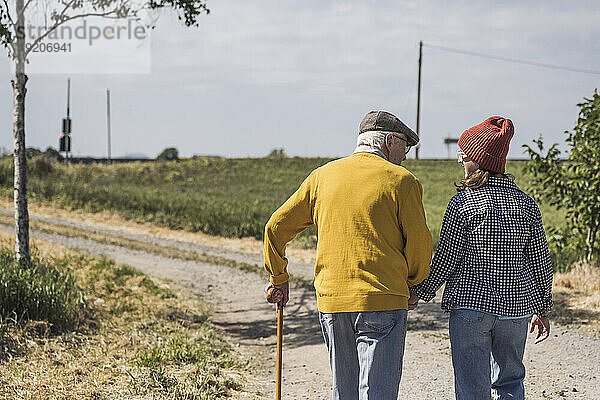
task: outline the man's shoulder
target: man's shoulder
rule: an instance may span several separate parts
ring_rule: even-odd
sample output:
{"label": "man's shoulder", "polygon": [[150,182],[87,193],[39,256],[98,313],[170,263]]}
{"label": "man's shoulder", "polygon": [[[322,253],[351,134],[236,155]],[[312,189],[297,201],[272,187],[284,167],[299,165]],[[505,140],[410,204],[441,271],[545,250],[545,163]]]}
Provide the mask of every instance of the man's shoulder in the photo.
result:
{"label": "man's shoulder", "polygon": [[417,177],[411,172],[403,166],[397,165],[391,163],[387,163],[386,169],[388,173],[390,179],[399,185],[406,189],[418,186],[420,186],[420,183]]}
{"label": "man's shoulder", "polygon": [[315,171],[320,170],[328,169],[330,168],[334,168],[337,166],[342,165],[349,162],[349,157],[341,157],[343,158],[334,159],[315,169]]}
{"label": "man's shoulder", "polygon": [[390,181],[396,184],[400,183],[409,185],[413,185],[419,182],[416,176],[404,167],[392,163],[374,154],[368,154],[367,156],[361,155],[360,157],[353,155],[333,160],[319,167],[312,172],[316,175],[327,176],[330,174],[349,173],[354,175],[364,173],[371,175],[374,174],[381,178],[385,177]]}
{"label": "man's shoulder", "polygon": [[407,169],[405,167],[392,164],[394,168],[396,174],[404,179],[405,179],[412,182],[418,182],[418,178],[411,172]]}
{"label": "man's shoulder", "polygon": [[346,162],[347,157],[337,159],[332,160],[323,165],[316,168],[309,174],[309,177],[316,177],[316,176],[329,173],[343,166]]}

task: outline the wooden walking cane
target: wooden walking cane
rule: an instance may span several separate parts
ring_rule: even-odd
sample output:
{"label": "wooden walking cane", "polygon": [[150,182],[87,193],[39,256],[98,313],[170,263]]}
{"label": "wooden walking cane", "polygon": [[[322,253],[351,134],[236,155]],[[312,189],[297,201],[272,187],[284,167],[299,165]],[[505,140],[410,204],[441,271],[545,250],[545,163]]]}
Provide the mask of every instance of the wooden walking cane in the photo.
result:
{"label": "wooden walking cane", "polygon": [[[283,323],[283,308],[280,303],[283,299],[283,294],[278,288],[271,287],[267,292],[267,301],[271,303],[277,303],[277,349],[276,372],[276,400],[281,400],[281,392],[282,358],[282,345]],[[275,300],[278,297],[282,298],[279,302]]]}

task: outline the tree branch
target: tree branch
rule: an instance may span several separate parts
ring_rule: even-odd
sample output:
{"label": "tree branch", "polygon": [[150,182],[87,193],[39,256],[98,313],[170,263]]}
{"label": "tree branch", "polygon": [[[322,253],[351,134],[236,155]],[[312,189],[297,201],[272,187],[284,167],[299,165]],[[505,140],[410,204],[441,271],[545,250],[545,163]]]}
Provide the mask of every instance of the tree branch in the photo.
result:
{"label": "tree branch", "polygon": [[[12,18],[11,14],[10,13],[9,6],[7,0],[3,0],[4,4],[5,4],[7,17],[11,24],[15,33],[17,33],[16,31],[17,29],[16,24]],[[7,44],[10,45],[13,55],[15,52],[15,47],[13,43],[8,41],[7,40]]]}
{"label": "tree branch", "polygon": [[6,8],[6,13],[8,18],[11,23],[14,27],[15,24],[9,11],[9,6],[7,0],[3,0],[4,3]]}
{"label": "tree branch", "polygon": [[24,5],[22,10],[20,11],[21,13],[25,12],[25,11],[31,2],[33,0],[28,0],[26,4]]}
{"label": "tree branch", "polygon": [[[110,11],[102,13],[93,13],[93,12],[81,14],[69,17],[56,22],[55,24],[42,35],[35,39],[32,43],[28,50],[26,50],[25,55],[26,57],[34,47],[53,31],[65,23],[76,19],[88,17],[93,16],[104,17],[108,17],[112,14],[117,12],[119,10],[116,8]],[[67,8],[67,6],[63,12],[64,13]]]}
{"label": "tree branch", "polygon": [[65,6],[61,12],[58,18],[57,17],[57,22],[62,19],[65,15],[66,12],[72,5],[76,0],[72,0],[69,2],[65,2],[61,1],[61,3]]}

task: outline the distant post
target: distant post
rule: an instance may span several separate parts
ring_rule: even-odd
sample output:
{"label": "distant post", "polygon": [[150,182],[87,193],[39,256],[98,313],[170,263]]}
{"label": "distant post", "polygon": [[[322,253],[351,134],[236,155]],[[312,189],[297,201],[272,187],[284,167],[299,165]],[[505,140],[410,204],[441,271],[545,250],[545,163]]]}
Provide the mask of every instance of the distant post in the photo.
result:
{"label": "distant post", "polygon": [[111,130],[110,111],[110,91],[111,90],[107,89],[107,155],[108,163],[111,163]]}
{"label": "distant post", "polygon": [[449,159],[451,158],[450,153],[450,146],[453,144],[457,144],[459,139],[457,138],[453,138],[449,136],[443,139],[443,143],[446,145],[447,151],[447,158]]}
{"label": "distant post", "polygon": [[421,139],[420,132],[420,111],[421,89],[421,81],[422,59],[422,49],[423,43],[421,40],[419,43],[419,49],[418,72],[418,83],[417,106],[416,130],[416,132],[419,139],[419,145],[416,146],[415,151],[415,158],[419,160],[419,156],[420,140]]}
{"label": "distant post", "polygon": [[71,132],[72,126],[70,116],[70,78],[68,78],[67,87],[67,113],[66,118],[63,118],[62,125],[62,134],[59,139],[59,151],[65,152],[65,164],[68,165],[69,154],[71,151]]}

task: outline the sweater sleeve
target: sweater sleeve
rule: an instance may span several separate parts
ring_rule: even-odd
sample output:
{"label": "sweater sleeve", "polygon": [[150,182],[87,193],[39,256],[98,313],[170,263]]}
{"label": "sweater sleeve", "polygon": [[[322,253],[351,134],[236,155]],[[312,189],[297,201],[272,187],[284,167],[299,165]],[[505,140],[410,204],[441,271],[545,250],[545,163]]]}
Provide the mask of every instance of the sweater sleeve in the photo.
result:
{"label": "sweater sleeve", "polygon": [[288,261],[285,255],[286,246],[295,236],[313,223],[312,218],[311,185],[314,175],[314,171],[305,180],[294,194],[277,210],[273,214],[267,223],[265,228],[264,243],[264,265],[266,270],[270,275],[270,281],[274,284],[281,284],[289,280],[289,276],[287,272],[287,267]]}
{"label": "sweater sleeve", "polygon": [[429,265],[431,261],[432,253],[432,237],[426,223],[426,218],[422,200],[422,195],[423,191],[422,186],[417,179],[415,183],[408,192],[407,196],[402,199],[399,212],[400,220],[405,239],[405,247],[404,252],[408,267],[408,271],[407,282],[409,287],[416,285],[423,281],[429,275]]}
{"label": "sweater sleeve", "polygon": [[542,304],[541,309],[535,311],[538,316],[550,310],[553,304],[551,291],[552,287],[553,273],[552,264],[545,234],[542,222],[542,218],[539,209],[536,204],[535,209],[535,218],[530,229],[530,240],[525,249],[525,254],[531,266],[535,283],[541,296]]}
{"label": "sweater sleeve", "polygon": [[425,301],[429,301],[434,298],[437,291],[442,285],[454,272],[461,263],[464,255],[465,241],[463,230],[463,226],[454,197],[448,205],[442,223],[440,238],[431,266],[431,271],[429,277],[423,282],[417,286],[411,289],[419,298]]}

